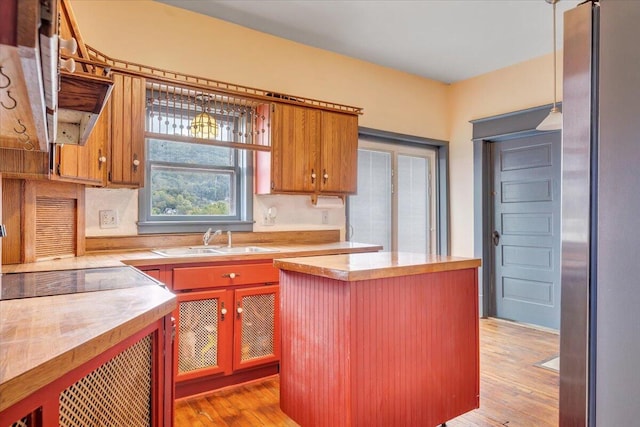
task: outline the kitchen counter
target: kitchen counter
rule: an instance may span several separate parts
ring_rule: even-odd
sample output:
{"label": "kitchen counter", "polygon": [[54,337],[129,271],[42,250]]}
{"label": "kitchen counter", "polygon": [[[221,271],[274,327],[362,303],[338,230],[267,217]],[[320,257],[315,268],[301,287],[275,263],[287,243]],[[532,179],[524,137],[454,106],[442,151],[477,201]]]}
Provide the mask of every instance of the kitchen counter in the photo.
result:
{"label": "kitchen counter", "polygon": [[407,253],[372,253],[276,259],[273,264],[280,269],[281,368],[280,373],[280,408],[299,425],[329,425],[337,427],[407,425],[433,426],[442,424],[479,406],[479,332],[477,271],[481,260]]}
{"label": "kitchen counter", "polygon": [[348,254],[280,259],[274,261],[275,267],[285,270],[292,271],[344,281],[367,280],[445,271],[449,271],[480,267],[480,259],[474,259],[435,255],[399,252],[376,252],[364,256],[357,254]]}
{"label": "kitchen counter", "polygon": [[168,257],[157,254],[149,250],[118,251],[108,252],[97,252],[78,257],[63,258],[49,261],[41,261],[33,263],[5,265],[1,266],[4,273],[61,270],[120,266],[124,265],[143,266],[186,263],[209,262],[217,262],[258,259],[272,259],[286,257],[294,257],[349,253],[372,252],[381,250],[382,246],[344,241],[340,242],[313,244],[260,244],[260,246],[279,250],[275,252],[236,254],[227,254],[180,257]]}
{"label": "kitchen counter", "polygon": [[[176,297],[156,281],[135,272],[149,283],[137,283],[135,287],[20,299],[0,300],[0,412],[68,373],[167,315],[176,307]],[[71,285],[80,276],[75,272],[68,272],[67,283]],[[56,279],[66,281],[58,273]],[[12,275],[6,275],[5,282]],[[77,284],[81,288],[85,282]]]}

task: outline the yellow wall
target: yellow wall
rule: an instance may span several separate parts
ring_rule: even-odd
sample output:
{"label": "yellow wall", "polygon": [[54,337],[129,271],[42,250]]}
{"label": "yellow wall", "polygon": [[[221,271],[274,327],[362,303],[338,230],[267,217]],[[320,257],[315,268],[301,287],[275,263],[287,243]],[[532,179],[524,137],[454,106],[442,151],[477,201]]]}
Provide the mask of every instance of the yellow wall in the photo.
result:
{"label": "yellow wall", "polygon": [[258,88],[361,107],[365,113],[360,119],[360,125],[443,140],[447,138],[447,112],[442,106],[446,104],[448,85],[279,38],[216,19],[147,0],[73,0],[72,7],[85,42],[109,56],[160,68]]}
{"label": "yellow wall", "polygon": [[473,155],[470,120],[546,104],[552,102],[552,56],[549,55],[451,85],[445,84],[278,38],[219,20],[147,0],[72,0],[72,6],[86,42],[109,56],[156,67],[274,91],[362,107],[365,111],[359,122],[361,126],[443,140],[451,142],[451,159],[450,166],[452,255],[473,256]]}
{"label": "yellow wall", "polygon": [[[450,89],[449,107],[451,127],[447,138],[450,142],[450,208],[452,213],[451,226],[452,254],[460,256],[473,256],[473,186],[473,149],[471,120],[512,112],[551,103],[553,99],[553,55],[544,56],[453,84]],[[558,80],[562,75],[562,58],[559,52],[558,59]],[[561,82],[558,81],[558,97],[561,98]]]}

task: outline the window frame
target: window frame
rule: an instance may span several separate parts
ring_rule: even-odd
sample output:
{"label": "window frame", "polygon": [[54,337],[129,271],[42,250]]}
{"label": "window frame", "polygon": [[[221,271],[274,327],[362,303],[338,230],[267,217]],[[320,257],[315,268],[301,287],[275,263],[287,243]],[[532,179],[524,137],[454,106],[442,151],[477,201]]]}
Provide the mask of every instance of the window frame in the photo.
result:
{"label": "window frame", "polygon": [[[235,216],[212,217],[208,216],[189,216],[181,215],[160,217],[151,213],[151,190],[150,185],[151,169],[153,165],[158,165],[184,168],[185,164],[181,163],[161,162],[150,161],[148,155],[148,143],[150,138],[145,138],[145,173],[148,178],[145,187],[139,189],[138,196],[139,217],[138,230],[140,234],[197,232],[205,230],[208,226],[227,231],[253,231],[253,152],[248,150],[233,149],[237,158],[237,167],[211,167],[217,169],[237,169],[236,186],[236,194],[237,200]],[[187,170],[208,169],[201,166],[188,165]]]}
{"label": "window frame", "polygon": [[[161,140],[158,134],[152,136],[145,135],[145,176],[149,179],[145,179],[145,186],[138,190],[138,234],[176,233],[187,232],[199,232],[211,227],[225,231],[253,231],[253,151],[229,147],[234,153],[236,159],[235,166],[207,166],[151,160],[149,156],[149,140]],[[236,214],[232,216],[188,216],[184,215],[166,216],[152,215],[151,210],[151,170],[154,165],[159,165],[163,167],[174,167],[184,170],[231,170],[236,171]],[[185,144],[198,142],[183,142],[167,139],[168,142]]]}
{"label": "window frame", "polygon": [[[435,150],[436,154],[434,175],[435,181],[435,191],[434,198],[436,213],[434,220],[435,222],[435,252],[439,255],[450,255],[450,232],[449,227],[450,221],[449,214],[449,183],[448,179],[449,171],[449,142],[447,141],[433,139],[363,127],[359,127],[359,139],[365,139],[371,142],[379,142],[389,144],[398,144],[430,148]],[[349,218],[349,202],[347,201],[346,225],[348,230],[350,229]]]}

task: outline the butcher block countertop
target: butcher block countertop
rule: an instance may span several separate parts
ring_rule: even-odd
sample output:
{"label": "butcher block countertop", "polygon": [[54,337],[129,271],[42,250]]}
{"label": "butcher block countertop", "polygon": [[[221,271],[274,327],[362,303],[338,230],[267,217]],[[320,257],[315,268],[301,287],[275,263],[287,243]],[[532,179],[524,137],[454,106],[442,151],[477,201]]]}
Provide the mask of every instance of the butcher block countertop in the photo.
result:
{"label": "butcher block countertop", "polygon": [[279,269],[297,272],[344,281],[367,280],[436,272],[457,270],[480,267],[481,263],[479,259],[400,252],[377,252],[362,254],[362,253],[278,259],[274,260],[274,265]]}
{"label": "butcher block countertop", "polygon": [[[176,308],[176,297],[152,278],[145,278],[150,283],[128,288],[18,299],[0,300],[0,412],[91,359],[168,314]],[[69,272],[69,283],[75,275]]]}
{"label": "butcher block countertop", "polygon": [[[299,244],[290,243],[282,244],[260,244],[261,247],[277,249],[277,252],[194,256],[182,257],[169,257],[160,255],[148,250],[97,252],[78,257],[63,258],[54,260],[23,264],[2,265],[2,272],[7,273],[91,268],[110,267],[126,265],[139,266],[145,266],[169,264],[208,262],[223,262],[258,259],[272,259],[286,257],[294,257],[311,256],[344,253],[372,252],[381,250],[382,246],[376,245],[342,241],[329,243]],[[247,244],[237,246],[251,246]]]}

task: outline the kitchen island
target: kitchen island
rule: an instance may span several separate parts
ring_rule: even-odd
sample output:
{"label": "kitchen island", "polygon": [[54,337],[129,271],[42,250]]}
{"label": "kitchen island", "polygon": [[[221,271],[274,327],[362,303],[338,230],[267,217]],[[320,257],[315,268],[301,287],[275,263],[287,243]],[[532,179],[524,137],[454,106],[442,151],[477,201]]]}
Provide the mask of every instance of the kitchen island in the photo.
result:
{"label": "kitchen island", "polygon": [[371,253],[276,259],[273,264],[280,269],[281,303],[281,343],[280,404],[283,411],[300,425],[364,426],[436,426],[479,406],[479,351],[477,270],[480,260],[409,253]]}

